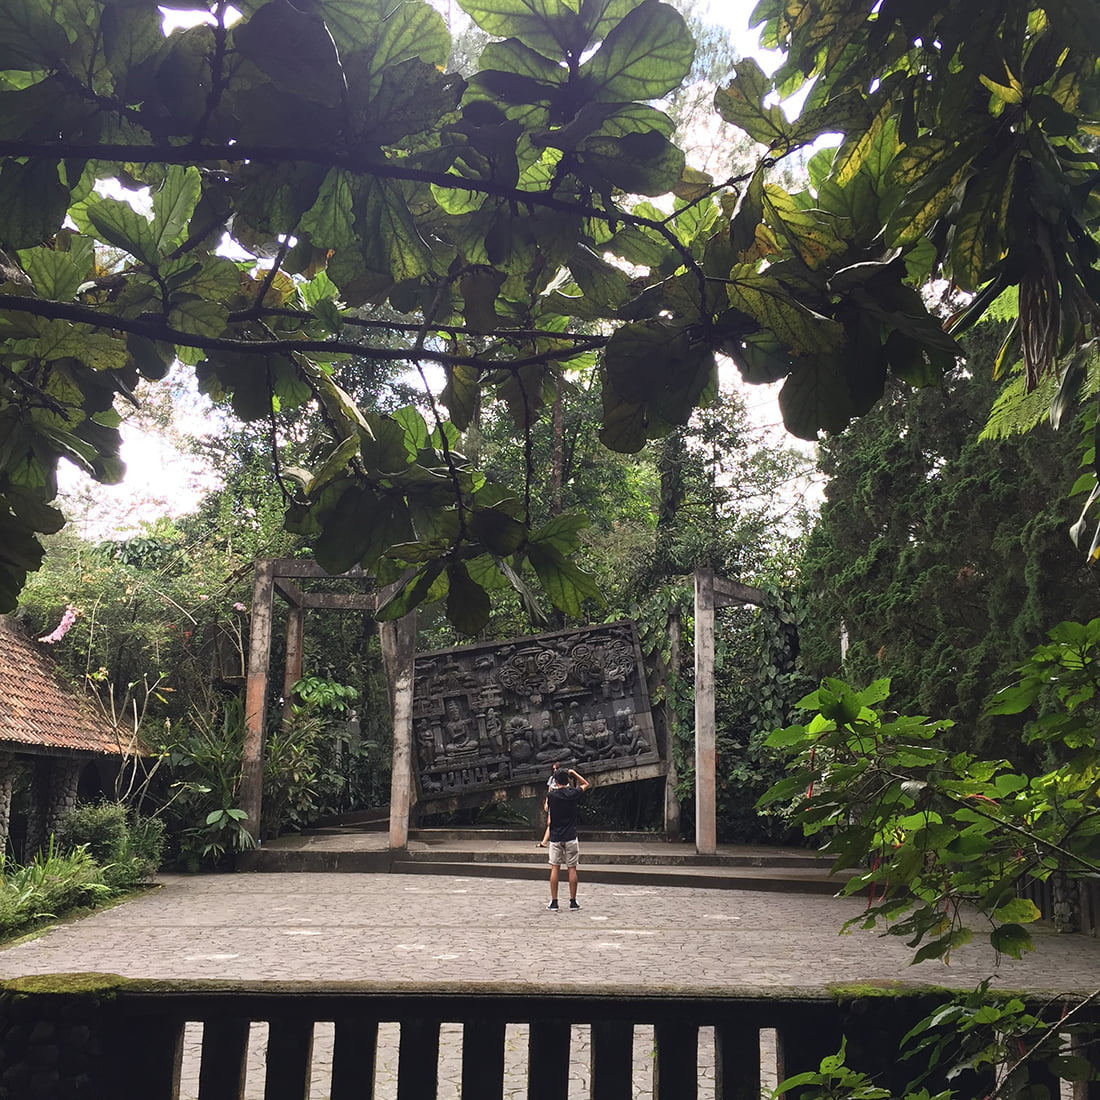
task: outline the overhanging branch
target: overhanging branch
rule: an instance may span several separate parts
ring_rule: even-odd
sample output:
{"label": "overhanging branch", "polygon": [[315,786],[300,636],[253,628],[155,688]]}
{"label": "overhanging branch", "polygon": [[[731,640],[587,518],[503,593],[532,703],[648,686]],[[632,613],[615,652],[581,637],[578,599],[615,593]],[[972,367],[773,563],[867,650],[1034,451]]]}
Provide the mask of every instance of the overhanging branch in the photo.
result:
{"label": "overhanging branch", "polygon": [[609,338],[604,336],[572,337],[568,347],[541,352],[509,360],[499,360],[453,354],[425,347],[399,349],[378,347],[345,340],[266,339],[255,340],[197,335],[180,331],[157,319],[120,317],[106,314],[89,307],[16,295],[0,294],[0,309],[87,325],[98,329],[121,332],[207,351],[227,351],[252,355],[307,353],[344,354],[384,361],[430,361],[446,366],[467,366],[482,370],[516,370],[527,366],[563,361],[604,346]]}

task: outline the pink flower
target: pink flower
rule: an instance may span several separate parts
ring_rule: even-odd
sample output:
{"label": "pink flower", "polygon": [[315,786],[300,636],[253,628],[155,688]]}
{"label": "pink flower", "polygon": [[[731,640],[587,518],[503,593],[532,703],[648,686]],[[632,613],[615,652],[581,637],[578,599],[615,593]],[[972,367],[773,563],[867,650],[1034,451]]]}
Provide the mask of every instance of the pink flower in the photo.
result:
{"label": "pink flower", "polygon": [[77,609],[69,603],[57,627],[50,633],[38,639],[40,643],[54,644],[62,640],[75,622],[78,615]]}
{"label": "pink flower", "polygon": [[240,602],[236,602],[232,605],[233,610],[244,613],[247,609],[246,606]]}

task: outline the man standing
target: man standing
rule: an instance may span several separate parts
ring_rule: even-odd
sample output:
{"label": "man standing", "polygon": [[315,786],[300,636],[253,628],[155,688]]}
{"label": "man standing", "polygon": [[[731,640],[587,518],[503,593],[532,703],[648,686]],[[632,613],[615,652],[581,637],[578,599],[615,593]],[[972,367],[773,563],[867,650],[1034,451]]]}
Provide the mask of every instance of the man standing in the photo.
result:
{"label": "man standing", "polygon": [[[574,770],[561,766],[551,776],[552,782],[547,794],[546,807],[549,817],[550,902],[547,909],[556,913],[559,909],[557,896],[560,867],[565,866],[568,872],[570,910],[580,909],[576,899],[578,881],[579,843],[577,837],[578,804],[581,795],[591,784]],[[578,786],[574,788],[569,781],[576,778]]]}

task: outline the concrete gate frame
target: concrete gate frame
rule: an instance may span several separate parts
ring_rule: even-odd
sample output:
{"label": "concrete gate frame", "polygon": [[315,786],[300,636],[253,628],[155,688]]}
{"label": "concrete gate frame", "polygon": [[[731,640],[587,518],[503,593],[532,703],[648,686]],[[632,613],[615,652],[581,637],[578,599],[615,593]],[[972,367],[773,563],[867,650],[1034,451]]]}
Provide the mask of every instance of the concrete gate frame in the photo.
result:
{"label": "concrete gate frame", "polygon": [[[295,582],[307,579],[370,580],[358,567],[343,574],[330,574],[308,559],[259,559],[255,565],[246,686],[246,724],[242,762],[241,807],[247,814],[250,832],[259,841],[264,744],[273,628],[274,595],[278,594],[288,605],[283,693],[285,698],[302,674],[305,613],[313,608],[374,611],[389,591],[356,593],[306,592]],[[749,604],[762,607],[766,598],[761,589],[716,576],[713,569],[698,569],[694,576],[695,642],[695,698],[696,852],[706,855],[716,854],[716,748],[714,670],[716,608]],[[410,814],[415,798],[412,722],[414,680],[416,611],[396,621],[378,624],[393,716],[393,751],[389,831],[390,849],[407,848]]]}
{"label": "concrete gate frame", "polygon": [[[263,798],[263,764],[273,629],[274,598],[276,594],[288,605],[283,695],[288,700],[293,685],[302,677],[305,612],[316,609],[375,611],[391,590],[355,593],[307,592],[297,581],[337,579],[366,582],[372,579],[358,567],[343,574],[330,574],[308,559],[258,559],[255,564],[245,696],[245,723],[240,800],[251,833],[258,842]],[[391,849],[407,848],[410,811],[413,805],[412,708],[416,616],[413,612],[395,621],[378,623],[393,718],[393,744],[389,841]]]}

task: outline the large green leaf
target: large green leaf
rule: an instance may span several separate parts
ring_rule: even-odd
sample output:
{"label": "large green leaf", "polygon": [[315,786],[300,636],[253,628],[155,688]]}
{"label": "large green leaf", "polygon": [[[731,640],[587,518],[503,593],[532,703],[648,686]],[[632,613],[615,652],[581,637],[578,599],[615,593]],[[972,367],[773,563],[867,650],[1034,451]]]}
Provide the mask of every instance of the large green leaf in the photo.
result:
{"label": "large green leaf", "polygon": [[390,16],[382,22],[380,35],[372,42],[366,91],[369,98],[373,98],[379,91],[384,71],[390,67],[417,57],[429,66],[440,68],[446,64],[451,48],[450,36],[444,18],[426,2],[402,3],[394,7]]}
{"label": "large green leaf", "polygon": [[157,8],[151,6],[143,7],[121,4],[109,4],[104,7],[101,24],[104,49],[107,63],[117,80],[124,81],[131,69],[145,61],[159,51],[164,44],[163,15]]}
{"label": "large green leaf", "polygon": [[745,131],[753,140],[769,146],[786,145],[790,139],[791,127],[779,105],[764,106],[772,85],[755,60],[747,58],[737,63],[734,78],[724,87],[717,88],[714,98],[715,108],[724,120]]}
{"label": "large green leaf", "polygon": [[566,55],[579,56],[589,44],[589,33],[578,13],[560,0],[459,0],[459,6],[489,35],[502,38],[515,37],[546,56],[555,59]]}
{"label": "large green leaf", "polygon": [[447,369],[447,381],[440,399],[449,412],[452,421],[460,430],[465,431],[470,424],[480,404],[480,373],[475,367],[456,365]]}
{"label": "large green leaf", "polygon": [[586,93],[594,99],[606,102],[645,101],[663,96],[678,86],[690,71],[695,49],[694,41],[681,14],[672,7],[657,0],[645,0],[610,30],[596,53],[581,65],[580,74]]}
{"label": "large green leaf", "polygon": [[957,215],[951,248],[951,272],[956,284],[964,291],[974,292],[991,277],[993,266],[1003,258],[1007,245],[1006,224],[1015,181],[1016,157],[1012,149],[1008,154],[1000,157],[979,177],[969,181]]}
{"label": "large green leaf", "polygon": [[497,508],[479,508],[474,511],[469,521],[473,536],[494,555],[498,557],[506,557],[516,552],[527,539],[527,531],[525,527],[505,511]]}
{"label": "large green leaf", "polygon": [[351,174],[341,169],[331,169],[322,184],[315,204],[302,217],[300,227],[318,247],[335,250],[352,244],[355,240],[353,200],[355,181]]}
{"label": "large green leaf", "polygon": [[593,577],[569,561],[551,544],[533,539],[527,546],[527,556],[543,588],[556,608],[575,619],[584,620],[584,601],[589,598],[601,606],[604,602],[602,594]]}
{"label": "large green leaf", "polygon": [[59,69],[70,51],[69,40],[62,26],[52,18],[48,5],[42,0],[5,0],[0,6],[0,70],[30,71]]}
{"label": "large green leaf", "polygon": [[19,256],[21,264],[31,279],[39,296],[50,300],[66,302],[75,297],[77,290],[90,274],[90,264],[82,262],[83,254],[59,251],[51,248],[39,247],[22,251]]}
{"label": "large green leaf", "polygon": [[147,217],[139,213],[127,202],[110,198],[98,197],[87,201],[85,205],[85,216],[98,235],[106,242],[129,253],[142,262],[152,265],[162,259],[157,247],[157,236]]}
{"label": "large green leaf", "polygon": [[201,177],[198,169],[193,166],[184,167],[173,165],[168,168],[163,184],[154,190],[152,198],[153,220],[153,244],[157,254],[164,256],[181,242],[199,199],[201,191]]}
{"label": "large green leaf", "polygon": [[351,104],[354,127],[361,141],[382,144],[407,144],[416,135],[435,130],[443,118],[455,109],[462,91],[462,81],[456,76],[442,72],[435,66],[414,57],[388,67],[383,71],[378,91],[364,105],[357,83],[352,87],[356,94]]}
{"label": "large green leaf", "polygon": [[409,578],[398,586],[392,595],[380,604],[375,613],[375,618],[380,621],[391,621],[402,617],[426,599],[434,583],[443,573],[446,563],[441,559],[435,559],[425,564]]}
{"label": "large green leaf", "polygon": [[19,595],[26,581],[27,573],[38,569],[44,557],[44,549],[29,524],[12,513],[6,500],[0,495],[0,613],[15,611]]}
{"label": "large green leaf", "polygon": [[454,561],[447,568],[448,586],[446,608],[447,618],[457,630],[468,635],[479,634],[489,623],[491,606],[488,594],[471,576],[462,562]]}
{"label": "large green leaf", "polygon": [[839,346],[844,336],[843,327],[834,320],[814,311],[798,299],[787,286],[768,271],[758,272],[754,264],[741,264],[731,270],[727,289],[730,304],[776,334],[797,355],[814,353]]}
{"label": "large green leaf", "polygon": [[[882,393],[884,370],[872,371],[872,377],[856,397],[847,365],[837,354],[794,359],[790,373],[779,394],[779,404],[787,430],[800,438],[816,441],[822,431],[832,433],[841,431],[866,406]],[[872,378],[877,374],[878,380],[877,393]]]}
{"label": "large green leaf", "polygon": [[598,133],[591,135],[578,146],[575,155],[578,162],[577,175],[601,191],[607,191],[607,185],[628,193],[647,195],[659,195],[669,192],[682,176],[685,160],[684,153],[656,130],[645,132],[632,132],[619,137],[608,137]]}
{"label": "large green leaf", "polygon": [[401,187],[385,179],[373,179],[366,185],[362,210],[358,220],[361,225],[360,240],[366,262],[374,270],[391,272],[397,282],[418,277],[431,270],[431,252],[415,223]]}
{"label": "large green leaf", "polygon": [[771,184],[763,188],[761,202],[765,219],[780,241],[784,243],[811,269],[820,268],[834,257],[842,255],[848,250],[848,242],[836,234],[836,219],[823,217],[819,211],[800,209],[791,195],[779,186]]}
{"label": "large green leaf", "polygon": [[[660,321],[647,321],[623,326],[615,332],[605,349],[604,428],[600,437],[611,446],[621,450],[641,415],[641,425],[651,438],[674,424],[685,423],[701,398],[714,388],[716,366],[711,348],[693,339],[689,331]],[[640,413],[628,411],[625,421],[619,406],[639,407]]]}
{"label": "large green leaf", "polygon": [[249,20],[233,27],[233,39],[236,49],[260,68],[275,84],[322,106],[335,107],[342,102],[345,86],[338,53],[330,32],[321,18],[302,10],[286,0],[268,0]]}
{"label": "large green leaf", "polygon": [[57,163],[42,159],[30,160],[22,163],[8,159],[0,170],[0,246],[17,249],[30,248],[53,236],[61,227],[70,199],[69,189],[60,181]]}
{"label": "large green leaf", "polygon": [[604,260],[587,247],[579,246],[570,261],[569,266],[575,280],[587,299],[608,310],[606,317],[627,299],[629,291],[629,280],[627,274],[620,268]]}

